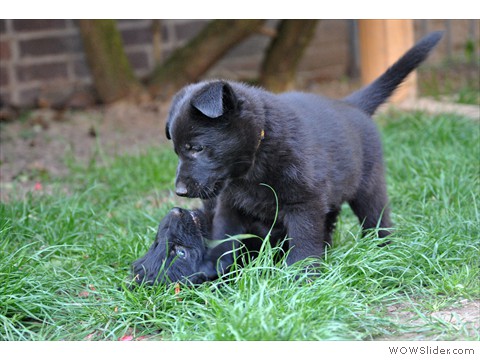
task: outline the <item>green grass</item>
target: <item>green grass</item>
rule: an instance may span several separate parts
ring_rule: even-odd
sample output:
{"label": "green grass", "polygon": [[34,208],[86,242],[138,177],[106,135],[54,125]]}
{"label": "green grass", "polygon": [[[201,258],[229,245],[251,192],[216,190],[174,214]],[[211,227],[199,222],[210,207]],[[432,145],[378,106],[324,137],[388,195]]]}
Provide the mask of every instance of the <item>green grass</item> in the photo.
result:
{"label": "green grass", "polygon": [[[385,147],[389,191],[396,229],[392,244],[385,248],[378,247],[379,240],[373,235],[361,239],[357,220],[346,206],[339,222],[334,242],[316,276],[308,276],[303,263],[287,268],[281,259],[277,264],[272,259],[276,249],[267,248],[255,262],[225,278],[193,288],[183,287],[177,295],[173,286],[143,287],[126,292],[131,263],[145,252],[153,240],[158,222],[178,200],[170,194],[177,159],[170,148],[151,149],[147,154],[109,159],[110,165],[102,168],[93,164],[85,169],[74,169],[71,178],[59,180],[59,186],[68,183],[72,195],[45,195],[31,194],[24,199],[0,204],[0,340],[65,340],[100,339],[115,340],[127,334],[154,340],[360,340],[382,338],[395,339],[407,334],[412,338],[478,340],[479,332],[463,322],[454,324],[429,316],[432,312],[454,305],[463,299],[476,300],[480,298],[479,269],[480,221],[479,211],[480,131],[478,123],[450,115],[430,116],[419,113],[400,113],[379,119]],[[392,314],[386,310],[395,305],[400,309]],[[408,322],[397,318],[411,313]]]}

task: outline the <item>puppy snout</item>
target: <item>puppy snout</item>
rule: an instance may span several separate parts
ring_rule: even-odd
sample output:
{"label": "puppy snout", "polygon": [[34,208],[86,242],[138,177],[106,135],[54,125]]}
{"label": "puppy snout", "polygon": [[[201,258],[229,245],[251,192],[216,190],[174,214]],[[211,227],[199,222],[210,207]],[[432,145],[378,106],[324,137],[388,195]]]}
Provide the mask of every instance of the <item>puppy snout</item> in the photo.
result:
{"label": "puppy snout", "polygon": [[186,196],[188,195],[188,191],[186,186],[183,182],[179,181],[178,181],[176,185],[176,189],[175,191],[178,196]]}
{"label": "puppy snout", "polygon": [[178,208],[179,207],[175,207],[171,210],[172,212],[175,216],[181,216],[182,214],[182,209]]}

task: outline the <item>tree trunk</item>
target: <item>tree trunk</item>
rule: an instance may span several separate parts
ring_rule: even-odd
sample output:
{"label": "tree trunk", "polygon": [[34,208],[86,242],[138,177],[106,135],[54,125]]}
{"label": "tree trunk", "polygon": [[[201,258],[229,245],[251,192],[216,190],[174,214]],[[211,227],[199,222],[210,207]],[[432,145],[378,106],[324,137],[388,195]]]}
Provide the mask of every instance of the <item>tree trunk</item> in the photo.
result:
{"label": "tree trunk", "polygon": [[213,20],[207,24],[205,28],[186,45],[176,50],[165,62],[154,69],[151,79],[149,89],[154,96],[170,96],[180,88],[189,83],[197,81],[205,72],[229,50],[234,46],[252,34],[258,31],[265,20]]}
{"label": "tree trunk", "polygon": [[259,81],[262,86],[274,92],[281,92],[293,88],[295,81],[295,76],[297,67],[306,48],[314,34],[317,20],[282,20],[279,24],[277,30],[277,34],[270,44],[261,67],[260,77]]}
{"label": "tree trunk", "polygon": [[126,97],[137,96],[142,92],[142,88],[133,71],[123,49],[123,44],[120,33],[117,31],[115,20],[79,20],[79,25],[86,57],[92,76],[95,88],[102,103],[109,103]]}

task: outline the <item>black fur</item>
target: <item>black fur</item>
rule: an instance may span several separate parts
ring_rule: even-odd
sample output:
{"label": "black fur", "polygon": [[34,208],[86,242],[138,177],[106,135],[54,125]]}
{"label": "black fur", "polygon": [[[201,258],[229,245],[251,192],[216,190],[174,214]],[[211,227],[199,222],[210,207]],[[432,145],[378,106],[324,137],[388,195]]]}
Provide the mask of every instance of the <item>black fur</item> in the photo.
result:
{"label": "black fur", "polygon": [[[224,254],[229,252],[233,253],[232,242],[228,242],[229,248],[222,244],[213,247],[216,255],[205,260],[207,254],[213,212],[215,201],[205,201],[203,210],[189,210],[178,208],[171,210],[161,222],[154,242],[146,254],[140,259],[134,262],[133,267],[134,278],[136,282],[151,285],[160,283],[181,282],[201,283],[208,279],[215,279],[218,275],[215,264],[223,256],[231,257],[231,254]],[[246,233],[256,236],[244,239],[234,243],[236,249],[235,254],[239,265],[243,265],[247,261],[256,256],[262,244],[262,240],[270,233],[271,245],[276,247],[285,236],[285,232],[277,227],[272,230],[258,221],[252,223],[245,229]],[[179,248],[185,256],[177,256]],[[283,247],[284,252],[288,249]]]}
{"label": "black fur", "polygon": [[173,208],[159,224],[158,231],[154,242],[146,254],[141,258],[134,262],[133,267],[134,279],[139,283],[145,283],[151,285],[158,283],[178,282],[182,282],[187,279],[193,283],[200,283],[206,280],[206,275],[201,272],[201,266],[204,262],[204,257],[207,252],[207,248],[205,244],[204,240],[209,234],[209,225],[208,220],[204,212],[197,210],[191,211],[179,208]]}
{"label": "black fur", "polygon": [[[292,92],[276,95],[262,89],[235,82],[223,81],[207,81],[185,87],[174,98],[166,126],[167,137],[171,138],[179,160],[176,179],[177,195],[205,199],[216,198],[216,204],[211,233],[214,239],[222,239],[229,235],[244,233],[249,224],[257,221],[270,225],[275,217],[276,205],[274,194],[261,183],[269,184],[275,191],[279,200],[278,225],[287,232],[291,248],[287,261],[291,264],[307,257],[322,257],[325,243],[331,243],[331,233],[343,202],[348,202],[364,229],[381,228],[380,237],[387,236],[392,225],[388,207],[381,142],[375,124],[370,117],[378,106],[384,102],[411,71],[422,62],[441,37],[441,33],[433,33],[424,38],[372,84],[342,100],[334,100],[312,94]],[[232,258],[223,256],[219,270],[223,271],[231,264]],[[219,257],[220,247],[209,253],[208,260],[211,264]],[[225,244],[225,250],[233,245]]]}

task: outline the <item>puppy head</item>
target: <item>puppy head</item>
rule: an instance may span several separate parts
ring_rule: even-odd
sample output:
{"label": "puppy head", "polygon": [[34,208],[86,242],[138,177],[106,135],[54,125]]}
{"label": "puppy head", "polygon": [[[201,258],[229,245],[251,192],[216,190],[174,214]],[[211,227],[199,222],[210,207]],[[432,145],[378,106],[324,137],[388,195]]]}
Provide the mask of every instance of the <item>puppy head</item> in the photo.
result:
{"label": "puppy head", "polygon": [[207,250],[204,241],[204,236],[206,236],[207,226],[204,214],[200,211],[192,211],[179,208],[173,208],[161,222],[159,226],[155,241],[145,255],[133,263],[133,272],[135,280],[139,283],[145,283],[151,285],[158,283],[181,282],[187,280],[193,283],[200,283],[206,280],[205,274],[200,273],[200,268]]}
{"label": "puppy head", "polygon": [[181,196],[206,199],[215,197],[229,179],[244,176],[252,166],[262,133],[262,124],[254,110],[255,106],[249,98],[246,86],[222,81],[211,81],[188,86],[180,91],[173,100],[166,126],[166,136],[173,141],[174,148],[179,158],[176,179],[176,193]]}

